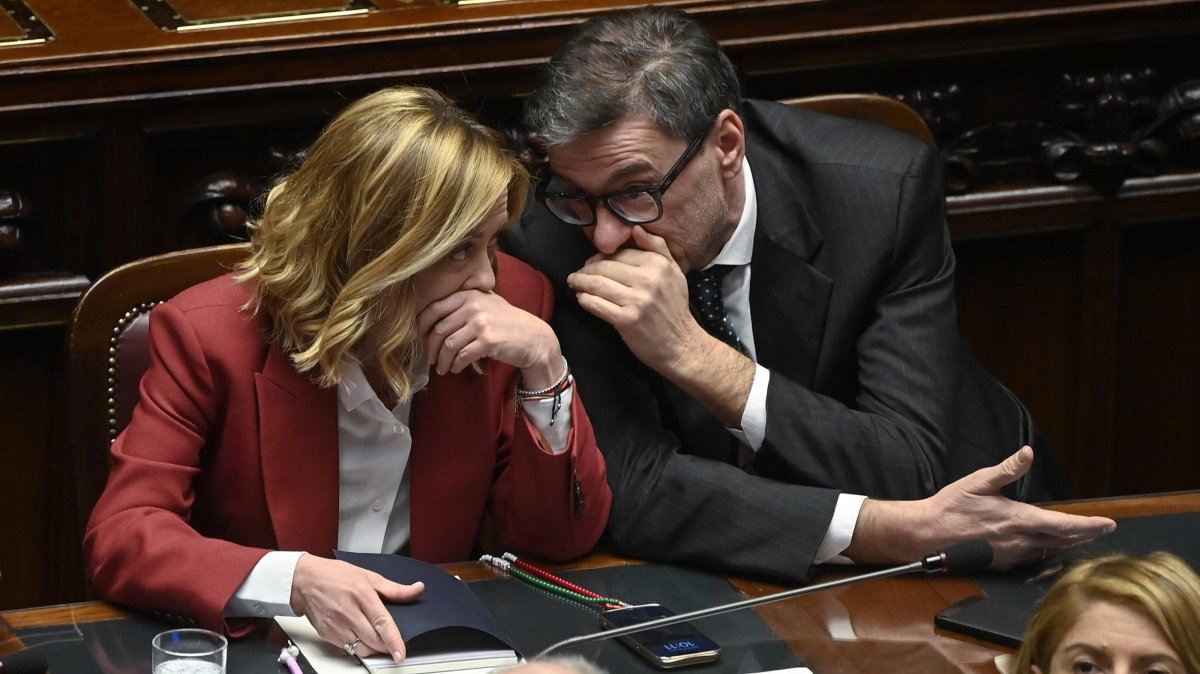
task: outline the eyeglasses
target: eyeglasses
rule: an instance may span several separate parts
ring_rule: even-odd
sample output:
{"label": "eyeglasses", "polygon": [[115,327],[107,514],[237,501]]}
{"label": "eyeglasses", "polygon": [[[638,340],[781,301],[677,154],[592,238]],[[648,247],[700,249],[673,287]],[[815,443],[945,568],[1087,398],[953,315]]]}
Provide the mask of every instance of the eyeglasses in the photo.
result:
{"label": "eyeglasses", "polygon": [[589,226],[596,222],[596,205],[602,201],[610,212],[630,224],[643,224],[656,221],[663,216],[662,197],[670,186],[698,151],[708,133],[707,129],[695,137],[658,185],[653,187],[639,187],[616,191],[597,196],[571,192],[548,192],[549,178],[539,183],[535,196],[550,212],[565,223],[580,226]]}

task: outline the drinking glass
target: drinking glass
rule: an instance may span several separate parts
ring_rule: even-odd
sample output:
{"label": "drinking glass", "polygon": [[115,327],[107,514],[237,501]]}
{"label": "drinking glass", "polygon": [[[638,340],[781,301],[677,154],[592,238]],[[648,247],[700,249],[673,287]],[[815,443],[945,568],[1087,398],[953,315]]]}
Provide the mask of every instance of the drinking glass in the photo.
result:
{"label": "drinking glass", "polygon": [[226,668],[227,641],[225,637],[209,630],[191,628],[166,631],[154,636],[152,643],[152,674],[225,674]]}

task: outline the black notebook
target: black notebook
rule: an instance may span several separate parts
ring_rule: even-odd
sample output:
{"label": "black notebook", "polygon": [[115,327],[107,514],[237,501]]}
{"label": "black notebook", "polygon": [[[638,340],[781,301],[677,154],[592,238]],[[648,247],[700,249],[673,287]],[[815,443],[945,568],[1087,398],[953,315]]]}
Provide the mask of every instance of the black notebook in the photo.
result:
{"label": "black notebook", "polygon": [[[377,573],[393,581],[408,584],[420,581],[426,586],[420,598],[411,603],[386,605],[405,641],[408,657],[398,665],[387,655],[360,657],[359,662],[370,671],[394,674],[420,674],[439,672],[490,669],[518,663],[519,655],[511,640],[487,609],[464,582],[437,567],[415,559],[394,555],[335,551],[335,558]],[[317,662],[330,659],[330,645],[309,642],[307,649],[296,629],[295,619],[278,620],[318,671],[324,670]]]}
{"label": "black notebook", "polygon": [[1009,647],[1019,647],[1034,610],[1032,606],[1011,606],[982,597],[971,596],[943,610],[935,615],[935,626]]}

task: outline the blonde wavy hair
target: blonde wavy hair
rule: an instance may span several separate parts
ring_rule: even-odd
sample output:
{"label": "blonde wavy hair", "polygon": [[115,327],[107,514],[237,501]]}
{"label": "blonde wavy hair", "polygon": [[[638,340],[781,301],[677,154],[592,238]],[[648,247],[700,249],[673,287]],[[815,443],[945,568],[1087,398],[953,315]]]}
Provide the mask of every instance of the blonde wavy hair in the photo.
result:
{"label": "blonde wavy hair", "polygon": [[[376,361],[393,393],[405,400],[414,393],[415,370],[422,358],[420,336],[413,331],[419,307],[411,278],[444,257],[469,236],[505,192],[508,196],[509,227],[517,221],[524,206],[529,178],[519,161],[502,147],[497,133],[470,117],[441,94],[423,87],[400,87],[381,90],[350,105],[334,119],[311,146],[300,166],[270,189],[261,218],[251,224],[251,255],[241,266],[237,279],[254,287],[247,308],[267,315],[271,339],[287,353],[298,372],[311,372],[319,386],[331,386],[341,380],[347,361]],[[391,327],[381,339],[365,339],[380,321]]]}
{"label": "blonde wavy hair", "polygon": [[1078,617],[1094,602],[1103,601],[1126,607],[1144,616],[1156,625],[1177,653],[1190,674],[1200,674],[1200,578],[1188,564],[1169,552],[1156,552],[1143,557],[1111,555],[1086,560],[1073,567],[1058,580],[1040,603],[1017,657],[1016,674],[1032,674],[1034,664],[1044,674],[1049,674],[1053,654]]}

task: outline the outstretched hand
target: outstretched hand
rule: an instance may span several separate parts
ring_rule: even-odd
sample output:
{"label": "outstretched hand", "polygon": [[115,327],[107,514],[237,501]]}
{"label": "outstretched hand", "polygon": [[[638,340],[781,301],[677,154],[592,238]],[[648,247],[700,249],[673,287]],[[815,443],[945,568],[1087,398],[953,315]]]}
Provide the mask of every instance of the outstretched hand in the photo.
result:
{"label": "outstretched hand", "polygon": [[396,662],[403,661],[406,651],[402,636],[383,603],[384,600],[401,603],[416,600],[424,590],[423,582],[406,585],[391,581],[378,574],[344,562],[308,554],[299,558],[293,579],[291,603],[293,611],[308,618],[322,638],[340,648],[358,641],[354,651],[358,654],[389,653]]}
{"label": "outstretched hand", "polygon": [[1004,569],[1045,559],[1075,548],[1115,529],[1116,524],[1110,518],[1077,516],[1046,510],[1033,505],[1011,500],[1001,495],[1000,490],[1024,476],[1033,464],[1034,451],[1026,445],[998,465],[978,470],[949,485],[927,500],[935,517],[933,525],[940,535],[960,540],[978,538],[988,541],[994,549],[993,568]]}
{"label": "outstretched hand", "polygon": [[999,491],[1026,474],[1032,465],[1035,452],[1027,445],[999,464],[978,470],[948,485],[929,498],[917,501],[865,501],[851,545],[845,553],[858,563],[878,563],[908,561],[960,541],[978,539],[987,541],[994,549],[992,568],[1001,570],[1046,559],[1078,547],[1114,530],[1116,525],[1110,518],[1072,515],[1051,511],[1002,496]]}

